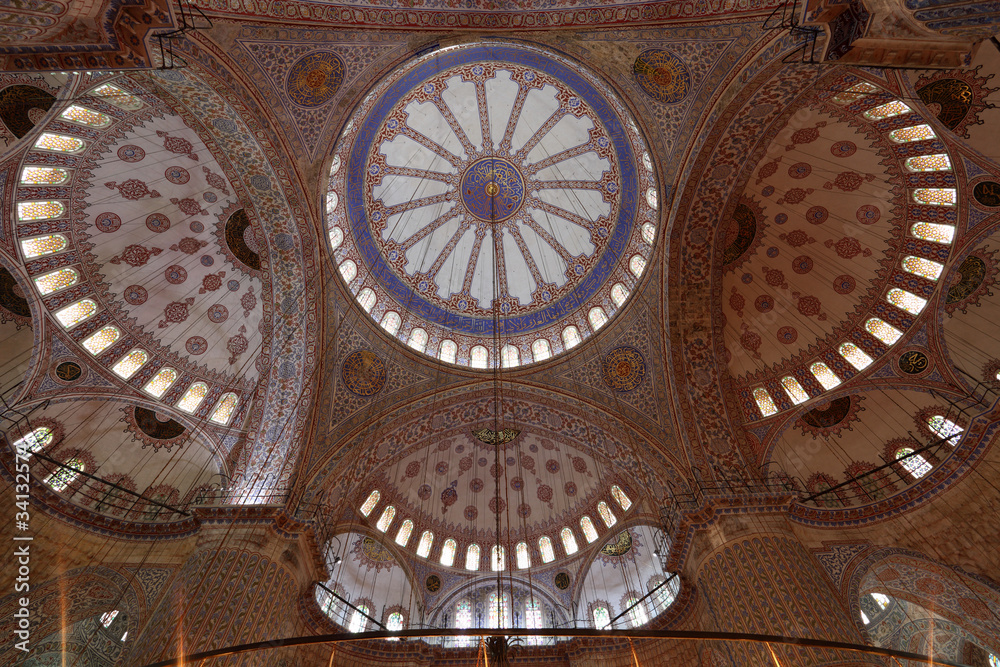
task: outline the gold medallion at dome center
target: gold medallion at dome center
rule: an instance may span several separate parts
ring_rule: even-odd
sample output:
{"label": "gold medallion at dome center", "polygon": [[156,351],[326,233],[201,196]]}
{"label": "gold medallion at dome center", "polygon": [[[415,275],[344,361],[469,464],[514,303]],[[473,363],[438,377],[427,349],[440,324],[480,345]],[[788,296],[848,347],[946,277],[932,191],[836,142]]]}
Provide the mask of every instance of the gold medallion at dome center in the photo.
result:
{"label": "gold medallion at dome center", "polygon": [[493,197],[499,192],[499,188],[495,182],[490,182],[486,185],[485,189],[487,196]]}

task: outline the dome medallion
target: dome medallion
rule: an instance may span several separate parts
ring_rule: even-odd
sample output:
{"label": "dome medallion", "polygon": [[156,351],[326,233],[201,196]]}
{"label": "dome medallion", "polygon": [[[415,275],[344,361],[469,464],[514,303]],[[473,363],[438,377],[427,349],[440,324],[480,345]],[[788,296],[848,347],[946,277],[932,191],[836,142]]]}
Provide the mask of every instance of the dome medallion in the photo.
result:
{"label": "dome medallion", "polygon": [[[344,130],[336,148],[326,203],[327,223],[335,260],[361,306],[390,332],[421,352],[453,363],[476,366],[474,346],[492,349],[494,289],[498,289],[502,344],[517,352],[504,358],[507,365],[524,365],[558,354],[605,323],[633,292],[651,253],[649,230],[658,224],[654,175],[646,146],[631,115],[609,87],[578,64],[534,47],[499,42],[444,48],[401,67],[375,87]],[[567,338],[563,331],[575,326],[577,336]],[[491,366],[480,356],[478,367]]]}

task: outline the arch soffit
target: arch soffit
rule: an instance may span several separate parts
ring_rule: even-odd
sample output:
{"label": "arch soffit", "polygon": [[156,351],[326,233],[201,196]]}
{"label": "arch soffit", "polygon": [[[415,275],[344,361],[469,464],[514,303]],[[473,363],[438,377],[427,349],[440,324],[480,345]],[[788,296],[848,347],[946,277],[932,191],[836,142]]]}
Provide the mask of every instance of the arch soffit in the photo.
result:
{"label": "arch soffit", "polygon": [[31,312],[31,325],[33,336],[33,344],[30,359],[27,363],[26,373],[22,378],[22,383],[20,391],[14,395],[6,397],[8,403],[15,404],[28,393],[29,389],[42,372],[42,359],[49,355],[49,350],[47,345],[42,342],[48,339],[44,335],[49,323],[42,315],[42,311],[36,297],[20,267],[16,260],[11,259],[4,251],[0,249],[0,268],[7,270],[18,284]]}

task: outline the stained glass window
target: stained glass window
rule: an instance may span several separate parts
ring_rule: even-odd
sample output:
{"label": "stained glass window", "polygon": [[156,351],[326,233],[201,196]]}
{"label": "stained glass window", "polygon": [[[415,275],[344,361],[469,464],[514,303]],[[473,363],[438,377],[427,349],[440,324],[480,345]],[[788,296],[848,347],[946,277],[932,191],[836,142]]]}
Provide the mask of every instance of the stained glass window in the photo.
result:
{"label": "stained glass window", "polygon": [[630,259],[629,267],[634,276],[637,278],[641,277],[646,267],[646,260],[637,254]]}
{"label": "stained glass window", "polygon": [[417,555],[424,558],[428,558],[434,539],[434,535],[430,530],[426,530],[422,533],[417,550]]}
{"label": "stained glass window", "polygon": [[593,608],[592,612],[595,628],[599,630],[607,629],[610,626],[611,620],[609,612],[606,606],[602,605],[598,605]]}
{"label": "stained glass window", "polygon": [[91,95],[104,98],[104,101],[108,102],[114,105],[127,110],[134,110],[141,107],[142,103],[138,98],[131,94],[126,92],[119,88],[110,84],[104,84],[92,90]]}
{"label": "stained glass window", "polygon": [[22,251],[26,259],[34,258],[59,252],[65,249],[68,244],[66,237],[60,234],[53,234],[44,236],[21,240]]}
{"label": "stained glass window", "polygon": [[331,216],[334,213],[339,202],[339,198],[336,191],[330,190],[332,191],[328,191],[326,198],[326,213]]}
{"label": "stained glass window", "polygon": [[762,415],[765,417],[778,413],[778,410],[770,394],[763,388],[757,388],[753,390],[753,396],[757,404]]}
{"label": "stained glass window", "polygon": [[[398,612],[393,612],[388,617],[386,623],[386,630],[390,632],[397,632],[403,630],[404,619],[402,614]],[[396,638],[390,638],[390,640],[399,640]]]}
{"label": "stained glass window", "polygon": [[953,241],[955,230],[955,226],[922,222],[918,222],[911,227],[911,232],[915,237],[934,242],[945,244],[949,244]]}
{"label": "stained glass window", "polygon": [[453,539],[449,538],[444,542],[441,553],[440,562],[443,566],[451,567],[454,563],[457,547],[457,542]]}
{"label": "stained glass window", "polygon": [[570,528],[564,527],[560,532],[560,536],[566,555],[572,555],[579,549],[574,534]]}
{"label": "stained glass window", "polygon": [[877,86],[863,82],[854,85],[842,92],[832,98],[835,103],[844,105],[849,104],[858,100],[869,94],[878,90]]}
{"label": "stained glass window", "polygon": [[580,527],[588,543],[592,543],[599,537],[590,517],[585,515],[580,520]]}
{"label": "stained glass window", "polygon": [[87,338],[83,340],[82,345],[92,354],[96,356],[102,352],[119,339],[121,333],[119,329],[112,325],[104,327]]}
{"label": "stained glass window", "polygon": [[641,229],[642,233],[642,237],[645,242],[652,245],[655,239],[656,231],[655,226],[651,223],[648,222],[643,224]]}
{"label": "stained glass window", "polygon": [[68,179],[69,172],[63,168],[51,167],[27,166],[22,169],[20,183],[26,185],[57,185],[64,182]]}
{"label": "stained glass window", "polygon": [[595,307],[590,309],[587,317],[593,331],[598,331],[608,320],[606,313],[601,307]]}
{"label": "stained glass window", "polygon": [[344,233],[340,228],[335,226],[329,232],[329,238],[332,250],[338,248],[342,243],[344,239]]}
{"label": "stained glass window", "polygon": [[28,454],[39,451],[52,443],[54,436],[52,429],[45,427],[38,427],[33,430],[23,437],[14,442],[12,446],[15,450],[22,449]]}
{"label": "stained glass window", "polygon": [[630,293],[628,289],[622,283],[616,283],[611,290],[611,297],[616,306],[621,307],[627,299]]}
{"label": "stained glass window", "polygon": [[476,345],[470,350],[470,366],[473,368],[478,368],[480,369],[487,368],[489,360],[489,351],[483,346]]}
{"label": "stained glass window", "polygon": [[60,217],[65,211],[65,207],[60,201],[26,201],[17,203],[17,213],[19,221],[31,221],[49,219]]}
{"label": "stained glass window", "polygon": [[71,105],[64,110],[60,115],[62,119],[73,122],[94,127],[104,127],[110,123],[110,118],[105,114],[77,105]]}
{"label": "stained glass window", "polygon": [[480,553],[480,549],[477,544],[473,543],[467,549],[465,564],[465,569],[472,571],[476,571],[479,569]]}
{"label": "stained glass window", "polygon": [[525,569],[531,566],[530,552],[525,542],[519,542],[515,547],[517,567],[519,569]]}
{"label": "stained glass window", "polygon": [[786,376],[780,381],[786,393],[792,402],[797,405],[807,401],[809,397],[796,378],[790,376]]}
{"label": "stained glass window", "polygon": [[647,203],[651,208],[656,209],[658,206],[658,194],[655,188],[647,188],[646,195],[646,199]]}
{"label": "stained glass window", "polygon": [[407,343],[409,347],[419,352],[423,352],[425,350],[428,338],[427,332],[423,329],[418,327],[411,330]]}
{"label": "stained glass window", "polygon": [[897,342],[902,336],[902,332],[891,325],[878,318],[871,318],[866,322],[865,327],[868,332],[886,344],[891,346]]}
{"label": "stained glass window", "polygon": [[360,633],[366,629],[368,620],[365,615],[370,614],[370,610],[368,606],[364,604],[355,604],[356,608],[353,613],[349,626],[348,631],[352,633]]}
{"label": "stained glass window", "polygon": [[495,572],[504,570],[506,567],[505,550],[503,546],[499,545],[495,545],[491,547],[490,562],[491,571]]}
{"label": "stained glass window", "polygon": [[43,133],[36,142],[34,146],[37,149],[61,152],[77,152],[83,149],[85,144],[81,139],[74,137],[49,133]]}
{"label": "stained glass window", "polygon": [[100,622],[104,628],[108,628],[114,620],[118,614],[120,610],[113,610],[103,614],[100,618]]}
{"label": "stained glass window", "polygon": [[827,365],[821,362],[815,362],[810,367],[810,372],[824,388],[828,390],[834,388],[840,384],[840,380]]}
{"label": "stained glass window", "polygon": [[395,542],[401,546],[405,547],[409,541],[413,528],[413,522],[409,519],[404,520],[399,529],[395,538]]}
{"label": "stained glass window", "polygon": [[617,523],[617,518],[605,501],[600,501],[597,506],[597,510],[605,525],[609,528]]}
{"label": "stained glass window", "polygon": [[957,444],[965,429],[941,415],[935,415],[927,419],[927,423],[931,430],[941,438],[946,438],[953,436],[948,440],[949,444],[953,446]]}
{"label": "stained glass window", "polygon": [[849,342],[845,342],[839,346],[838,351],[848,362],[858,370],[863,370],[873,363],[873,359],[857,346]]}
{"label": "stained glass window", "polygon": [[564,348],[568,350],[578,345],[581,341],[579,331],[576,327],[571,325],[564,328],[562,332],[562,337]]}
{"label": "stained glass window", "polygon": [[63,492],[78,476],[80,471],[84,470],[84,463],[77,457],[66,462],[63,467],[49,475],[43,482],[57,492]]}
{"label": "stained glass window", "polygon": [[860,613],[861,619],[864,625],[868,625],[870,622],[870,620],[864,611],[860,611]]}
{"label": "stained glass window", "polygon": [[667,580],[663,577],[655,577],[649,584],[649,590],[655,590],[653,596],[656,605],[657,613],[661,612],[673,603],[679,590],[678,578],[674,578],[664,585],[659,585],[663,582]]}
{"label": "stained glass window", "polygon": [[396,511],[394,506],[388,505],[383,511],[376,525],[376,528],[383,533],[387,532],[394,518]]}
{"label": "stained glass window", "polygon": [[228,423],[238,403],[238,395],[232,392],[228,392],[222,396],[211,416],[210,421],[223,425]]}
{"label": "stained glass window", "polygon": [[555,558],[554,550],[551,539],[546,536],[539,537],[539,547],[543,563],[547,563],[552,562]]}
{"label": "stained glass window", "polygon": [[509,595],[505,593],[499,595],[494,590],[488,597],[488,627],[493,628],[506,627],[509,616]]}
{"label": "stained glass window", "polygon": [[611,490],[612,496],[622,509],[623,511],[627,511],[632,506],[632,502],[625,492],[617,485],[612,485]]}
{"label": "stained glass window", "polygon": [[365,311],[370,313],[377,301],[377,297],[372,289],[366,287],[361,290],[357,298],[358,302]]}
{"label": "stained glass window", "polygon": [[918,257],[912,256],[906,256],[902,263],[903,268],[908,272],[921,276],[930,280],[937,280],[944,268],[942,264]]}
{"label": "stained glass window", "polygon": [[458,345],[450,339],[446,339],[441,342],[439,354],[440,359],[448,363],[455,363],[457,358]]}
{"label": "stained glass window", "polygon": [[[455,627],[461,629],[467,629],[472,627],[473,619],[473,611],[472,606],[469,600],[463,599],[456,604],[455,621]],[[461,636],[455,639],[456,646],[470,646],[473,640],[472,637]]]}
{"label": "stained glass window", "polygon": [[876,121],[912,112],[912,109],[900,100],[896,100],[880,105],[863,113],[863,116],[868,119]]}
{"label": "stained glass window", "polygon": [[201,404],[208,392],[208,385],[203,382],[196,382],[190,386],[176,405],[179,409],[192,414]]}
{"label": "stained glass window", "polygon": [[915,478],[920,478],[927,474],[933,468],[928,461],[919,454],[913,454],[914,449],[905,447],[897,450],[894,456],[905,469]]}
{"label": "stained glass window", "polygon": [[928,205],[943,206],[953,206],[956,202],[956,190],[952,188],[920,188],[913,191],[912,195],[915,202]]}
{"label": "stained glass window", "polygon": [[912,156],[905,161],[905,166],[910,170],[916,172],[943,171],[950,170],[952,167],[948,154],[935,154],[931,155]]}
{"label": "stained glass window", "polygon": [[97,312],[97,305],[92,299],[83,299],[54,313],[56,318],[64,328],[70,328],[92,316]]}
{"label": "stained glass window", "polygon": [[504,368],[510,368],[518,366],[520,362],[519,357],[519,352],[518,348],[512,345],[508,344],[501,349],[501,363]]}
{"label": "stained glass window", "polygon": [[145,385],[144,390],[156,398],[160,398],[178,377],[177,371],[171,368],[163,368]]}
{"label": "stained glass window", "polygon": [[625,603],[628,610],[628,614],[632,627],[639,627],[647,623],[649,619],[643,603],[638,601],[636,597],[628,597]]}
{"label": "stained glass window", "polygon": [[913,294],[898,288],[893,288],[888,292],[887,297],[888,301],[894,305],[903,309],[910,313],[915,315],[920,313],[926,304],[926,300]]}
{"label": "stained glass window", "polygon": [[[526,601],[525,608],[525,627],[529,629],[540,629],[544,627],[543,622],[542,606],[537,600],[530,598]],[[530,645],[536,645],[541,642],[541,638],[537,636],[529,636],[526,642]]]}
{"label": "stained glass window", "polygon": [[917,125],[892,131],[889,135],[892,140],[899,143],[903,143],[926,140],[936,138],[935,134],[928,124]]}
{"label": "stained glass window", "polygon": [[988,659],[988,663],[989,667],[1000,667],[1000,659],[997,655],[990,653]]}
{"label": "stained glass window", "polygon": [[140,367],[146,363],[149,357],[148,353],[144,350],[136,348],[123,357],[112,367],[112,371],[124,379],[128,379],[138,371]]}
{"label": "stained glass window", "polygon": [[357,265],[351,260],[344,260],[339,267],[339,271],[345,283],[349,284],[353,281],[357,274]]}
{"label": "stained glass window", "polygon": [[537,339],[532,344],[532,355],[535,362],[542,361],[551,358],[551,347],[549,341],[545,339]]}
{"label": "stained glass window", "polygon": [[380,324],[385,331],[391,335],[395,335],[401,325],[401,319],[398,313],[394,311],[387,311],[383,317]]}
{"label": "stained glass window", "polygon": [[887,596],[883,594],[879,593],[872,593],[871,595],[872,597],[882,610],[886,609],[891,603],[891,599]]}
{"label": "stained glass window", "polygon": [[77,283],[79,278],[77,271],[71,268],[65,268],[40,276],[33,278],[36,285],[41,295],[46,295],[71,286]]}

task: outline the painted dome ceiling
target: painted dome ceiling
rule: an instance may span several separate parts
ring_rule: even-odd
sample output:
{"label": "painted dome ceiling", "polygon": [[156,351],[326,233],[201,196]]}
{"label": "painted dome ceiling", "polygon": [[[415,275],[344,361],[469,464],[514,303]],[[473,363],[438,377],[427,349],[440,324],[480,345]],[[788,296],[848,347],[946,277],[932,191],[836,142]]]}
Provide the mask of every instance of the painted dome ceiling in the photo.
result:
{"label": "painted dome ceiling", "polygon": [[[327,224],[341,274],[364,309],[387,330],[420,351],[456,364],[486,367],[486,359],[475,360],[474,346],[492,349],[494,293],[498,295],[500,343],[517,349],[504,358],[506,366],[531,363],[561,352],[604,325],[634,289],[644,269],[656,231],[657,199],[651,160],[634,121],[607,86],[572,63],[534,48],[499,43],[442,49],[396,71],[370,94],[344,131],[336,152],[327,199]],[[562,333],[567,326],[576,326],[576,335]]]}

